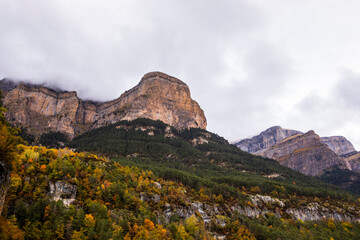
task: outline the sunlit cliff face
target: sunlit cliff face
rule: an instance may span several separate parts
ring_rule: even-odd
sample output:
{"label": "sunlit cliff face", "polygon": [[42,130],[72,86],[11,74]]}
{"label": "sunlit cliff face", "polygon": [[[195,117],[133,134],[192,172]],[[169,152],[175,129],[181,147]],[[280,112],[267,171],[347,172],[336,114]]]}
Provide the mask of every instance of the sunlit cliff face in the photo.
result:
{"label": "sunlit cliff face", "polygon": [[191,99],[189,88],[185,83],[175,78],[160,72],[152,72],[147,74],[143,77],[138,85],[122,94],[120,97],[112,101],[101,103],[97,103],[89,101],[84,101],[78,98],[76,92],[64,92],[56,91],[40,86],[27,86],[21,83],[5,94],[4,103],[8,110],[6,116],[9,121],[17,125],[22,125],[28,128],[31,133],[37,135],[45,131],[59,131],[65,133],[71,138],[90,129],[115,123],[121,120],[133,120],[137,118],[149,118],[155,120],[160,120],[179,129],[192,127],[206,129],[207,123],[204,113],[197,102]]}

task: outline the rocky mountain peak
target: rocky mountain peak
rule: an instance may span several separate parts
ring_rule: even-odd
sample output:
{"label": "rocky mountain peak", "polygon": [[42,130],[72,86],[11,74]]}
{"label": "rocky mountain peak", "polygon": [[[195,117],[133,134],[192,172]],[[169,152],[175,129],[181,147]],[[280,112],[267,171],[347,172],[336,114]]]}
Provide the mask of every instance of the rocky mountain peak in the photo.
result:
{"label": "rocky mountain peak", "polygon": [[355,152],[355,149],[350,141],[348,141],[345,137],[341,136],[334,136],[330,137],[322,137],[321,140],[326,145],[337,154],[340,155],[345,155],[350,153]]}
{"label": "rocky mountain peak", "polygon": [[279,126],[274,126],[262,132],[258,135],[253,137],[250,139],[245,139],[235,143],[236,146],[242,150],[250,153],[259,154],[265,151],[272,146],[280,142],[286,138],[293,135],[297,134],[302,132],[300,132],[295,130],[285,129]]}
{"label": "rocky mountain peak", "polygon": [[317,176],[321,175],[324,171],[333,167],[346,168],[351,169],[344,159],[328,148],[326,144],[322,143],[320,137],[312,130],[311,130],[304,134],[299,134],[288,137],[278,144],[273,146],[268,150],[259,155],[277,160],[281,164],[307,175]]}
{"label": "rocky mountain peak", "polygon": [[186,84],[182,81],[176,78],[166,74],[158,71],[153,71],[155,72],[150,72],[145,74],[142,78],[139,84],[141,85],[142,84],[145,82],[155,80],[153,79],[161,80],[165,82],[181,85],[183,85],[187,87],[188,88]]}
{"label": "rocky mountain peak", "polygon": [[192,127],[206,129],[207,122],[203,111],[197,102],[191,99],[190,91],[187,85],[179,79],[160,72],[151,72],[144,75],[139,84],[131,89],[125,92],[118,98],[109,102],[97,103],[90,101],[84,101],[79,99],[75,91],[70,92],[54,89],[40,85],[29,84],[20,82],[14,82],[7,79],[0,81],[0,87],[4,92],[4,104],[8,111],[6,115],[7,120],[18,126],[21,125],[27,127],[32,134],[38,135],[43,132],[48,131],[59,131],[64,133],[71,138],[90,129],[115,123],[121,120],[133,120],[137,118],[147,118],[155,120],[160,120],[179,129]]}
{"label": "rocky mountain peak", "polygon": [[[284,129],[278,126],[274,126],[262,132],[258,135],[250,139],[245,139],[235,144],[242,150],[265,157],[275,159],[281,164],[308,175],[318,176],[328,169],[335,167],[350,169],[357,169],[358,165],[357,166],[358,161],[354,154],[357,153],[350,142],[343,137],[328,137],[322,138],[312,130],[309,131],[304,134],[295,130]],[[352,158],[350,160],[350,154]]]}

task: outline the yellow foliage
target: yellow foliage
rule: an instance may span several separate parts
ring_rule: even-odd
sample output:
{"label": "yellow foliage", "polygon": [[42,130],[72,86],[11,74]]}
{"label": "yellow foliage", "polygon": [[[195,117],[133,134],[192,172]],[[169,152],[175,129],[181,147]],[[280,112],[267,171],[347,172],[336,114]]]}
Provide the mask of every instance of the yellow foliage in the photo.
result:
{"label": "yellow foliage", "polygon": [[334,224],[334,220],[330,218],[328,221],[328,228],[331,230],[335,230],[336,229],[336,225]]}
{"label": "yellow foliage", "polygon": [[86,214],[85,217],[84,223],[86,227],[91,228],[91,227],[95,227],[95,221],[93,216],[91,215],[93,214]]}
{"label": "yellow foliage", "polygon": [[16,189],[22,185],[22,179],[16,174],[12,173],[11,176],[11,187],[15,189]]}
{"label": "yellow foliage", "polygon": [[251,187],[250,191],[254,193],[261,193],[261,190],[259,186],[254,186],[256,187]]}
{"label": "yellow foliage", "polygon": [[3,219],[4,218],[0,217],[0,238],[4,240],[16,239],[20,240],[24,239],[25,234],[24,233],[24,232],[17,227],[12,221]]}
{"label": "yellow foliage", "polygon": [[22,159],[29,159],[29,162],[33,162],[34,160],[38,160],[39,156],[39,153],[32,150],[33,149],[27,148],[21,155]]}
{"label": "yellow foliage", "polygon": [[151,220],[147,219],[144,220],[144,225],[145,229],[150,230],[148,231],[153,231],[155,227],[153,222]]}

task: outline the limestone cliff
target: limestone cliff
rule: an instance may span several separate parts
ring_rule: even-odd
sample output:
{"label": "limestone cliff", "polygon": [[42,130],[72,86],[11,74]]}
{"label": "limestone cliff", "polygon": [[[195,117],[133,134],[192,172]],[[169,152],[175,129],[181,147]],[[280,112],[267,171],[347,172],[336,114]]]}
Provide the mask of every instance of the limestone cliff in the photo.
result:
{"label": "limestone cliff", "polygon": [[265,151],[271,147],[282,141],[284,139],[290,136],[301,133],[301,132],[295,130],[285,129],[284,129],[279,126],[274,126],[262,132],[258,135],[250,139],[245,139],[240,141],[236,143],[234,143],[237,147],[244,151],[251,153],[258,154]]}
{"label": "limestone cliff", "polygon": [[351,168],[342,157],[339,156],[325,145],[321,141],[320,137],[313,131],[309,131],[309,132],[292,136],[285,139],[283,141],[261,154],[262,156],[275,159],[281,164],[293,169],[301,172],[306,175],[319,176],[326,170],[336,166],[342,168],[346,168],[351,169]]}
{"label": "limestone cliff", "polygon": [[114,123],[121,120],[132,120],[138,118],[149,118],[155,120],[160,120],[179,129],[192,127],[206,129],[206,119],[203,111],[196,101],[192,100],[188,86],[180,80],[160,72],[153,72],[145,74],[138,85],[122,94],[120,97],[112,101],[101,103],[81,100],[75,92],[60,91],[40,86],[21,83],[17,83],[7,80],[0,81],[0,88],[5,92],[4,100],[4,104],[8,111],[6,115],[7,120],[14,124],[27,127],[32,134],[38,135],[45,131],[59,131],[65,133],[71,138],[84,132],[90,129]]}
{"label": "limestone cliff", "polygon": [[353,146],[346,138],[341,136],[325,137],[320,137],[312,131],[305,134],[295,130],[282,129],[281,127],[276,126],[268,129],[250,139],[245,139],[235,143],[236,146],[242,150],[247,152],[277,160],[282,164],[307,175],[317,176],[322,174],[325,170],[336,166],[341,168],[345,168],[360,172],[360,156],[358,156]]}
{"label": "limestone cliff", "polygon": [[341,136],[333,136],[331,137],[321,137],[321,142],[325,144],[338,155],[342,155],[350,153],[355,151],[355,150],[351,142],[346,139],[345,137]]}

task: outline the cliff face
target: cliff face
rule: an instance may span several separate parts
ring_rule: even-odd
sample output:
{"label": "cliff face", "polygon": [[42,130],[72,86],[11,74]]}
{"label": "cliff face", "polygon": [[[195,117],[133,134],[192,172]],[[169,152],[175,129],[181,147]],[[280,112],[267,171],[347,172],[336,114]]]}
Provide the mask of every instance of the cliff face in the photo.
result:
{"label": "cliff face", "polygon": [[187,85],[181,81],[175,78],[159,72],[147,73],[143,78],[138,85],[123,94],[117,99],[113,101],[105,103],[99,106],[96,114],[91,118],[85,119],[85,123],[89,121],[95,123],[95,127],[106,125],[110,123],[114,123],[120,120],[133,120],[140,117],[156,120],[160,120],[179,129],[192,127],[206,129],[206,119],[203,111],[197,103],[191,99],[190,91]]}
{"label": "cliff face", "polygon": [[341,136],[333,136],[331,137],[321,137],[321,142],[325,144],[338,155],[344,155],[355,151],[354,147],[353,146],[345,137]]}
{"label": "cliff face", "polygon": [[301,133],[301,132],[295,130],[285,129],[284,129],[279,126],[274,126],[262,132],[258,135],[250,139],[245,139],[235,143],[236,146],[242,150],[250,153],[259,154],[265,151],[271,147],[282,141],[284,139],[290,136]]}
{"label": "cliff face", "polygon": [[5,91],[4,104],[8,111],[6,115],[7,120],[16,125],[22,125],[28,127],[30,132],[37,135],[45,131],[59,131],[65,133],[71,138],[88,130],[113,123],[122,120],[131,120],[142,117],[162,121],[179,129],[192,127],[206,129],[206,119],[203,111],[195,100],[191,100],[190,91],[187,85],[178,79],[159,72],[153,72],[147,74],[143,77],[138,85],[122,94],[118,99],[103,103],[97,103],[89,101],[83,101],[77,97],[76,92],[68,92],[56,91],[42,86],[19,84],[18,85],[6,80],[0,81],[0,87]]}
{"label": "cliff face", "polygon": [[320,138],[314,131],[310,131],[305,134],[295,130],[288,130],[277,126],[268,129],[256,136],[250,139],[245,139],[234,144],[239,148],[244,151],[265,157],[274,159],[280,162],[281,164],[303,173],[307,175],[318,176],[328,169],[334,167],[344,168],[360,172],[360,155],[358,156],[353,146],[346,138],[341,136],[325,137]]}
{"label": "cliff face", "polygon": [[81,101],[77,96],[75,92],[59,92],[53,91],[44,87],[40,87],[26,86],[25,84],[21,84],[7,93],[4,98],[4,104],[8,111],[5,116],[8,121],[15,124],[29,127],[33,134],[39,134],[45,131],[59,131],[65,133],[71,137],[73,137],[75,133],[74,125],[76,124],[76,113]]}
{"label": "cliff face", "polygon": [[342,168],[346,168],[351,169],[350,165],[346,163],[346,161],[322,143],[320,137],[313,131],[309,131],[309,132],[292,136],[284,140],[280,143],[272,147],[261,155],[265,157],[276,159],[281,164],[307,175],[318,176],[328,169],[336,166]]}
{"label": "cliff face", "polygon": [[346,161],[350,164],[351,167],[351,171],[352,170],[356,172],[360,173],[360,152],[353,152],[352,154],[346,155],[345,156]]}

